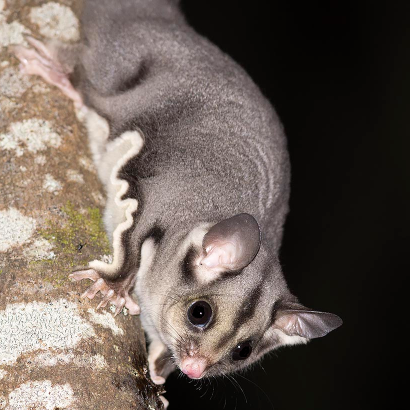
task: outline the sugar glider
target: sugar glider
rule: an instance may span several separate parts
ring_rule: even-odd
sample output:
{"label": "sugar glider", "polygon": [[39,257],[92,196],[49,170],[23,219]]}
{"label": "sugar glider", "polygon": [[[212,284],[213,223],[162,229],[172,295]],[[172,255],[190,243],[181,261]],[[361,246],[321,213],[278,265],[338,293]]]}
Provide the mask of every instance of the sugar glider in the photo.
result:
{"label": "sugar glider", "polygon": [[287,287],[278,258],[284,222],[288,209],[290,167],[283,128],[272,106],[242,68],[188,25],[175,0],[86,0],[82,15],[82,38],[77,45],[45,44],[30,38],[32,48],[14,47],[25,73],[40,75],[63,91],[85,112],[92,153],[101,179],[106,189],[105,226],[112,240],[113,260],[111,264],[93,260],[88,267],[70,275],[76,280],[90,278],[95,282],[84,294],[91,299],[99,292],[104,296],[100,305],[114,303],[117,313],[125,306],[133,314],[139,313],[150,342],[149,357],[151,375],[156,383],[161,383],[176,366],[190,378],[195,379],[234,372],[258,360],[266,353],[281,346],[304,343],[313,338],[321,337],[342,324],[341,319],[334,314],[314,311],[303,306]]}

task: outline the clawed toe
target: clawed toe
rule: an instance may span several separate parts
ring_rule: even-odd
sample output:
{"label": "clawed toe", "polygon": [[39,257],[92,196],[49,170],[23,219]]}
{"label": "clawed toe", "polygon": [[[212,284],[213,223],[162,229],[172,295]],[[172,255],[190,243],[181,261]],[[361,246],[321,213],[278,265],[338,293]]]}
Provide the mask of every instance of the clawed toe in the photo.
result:
{"label": "clawed toe", "polygon": [[160,396],[159,397],[163,403],[164,407],[165,410],[167,409],[169,405],[169,401],[163,396],[162,395]]}
{"label": "clawed toe", "polygon": [[165,382],[166,381],[164,377],[159,376],[155,375],[156,376],[152,376],[151,378],[154,383],[158,385],[163,385]]}
{"label": "clawed toe", "polygon": [[113,301],[113,305],[114,304],[116,308],[115,309],[114,316],[117,316],[122,310],[125,305],[125,299],[122,297],[118,295],[115,301]]}
{"label": "clawed toe", "polygon": [[96,294],[100,291],[103,291],[106,286],[104,279],[100,278],[84,292],[81,296],[83,298],[88,297],[86,298],[92,299],[94,298]]}
{"label": "clawed toe", "polygon": [[53,57],[48,48],[40,41],[31,36],[27,36],[26,38],[30,45],[31,45],[35,48],[46,57],[50,60],[53,60]]}
{"label": "clawed toe", "polygon": [[[12,46],[11,49],[12,51],[19,60],[21,62],[20,66],[20,70],[28,74],[38,74],[39,69],[40,65],[50,68],[51,66],[50,62],[34,50],[26,48],[23,46]],[[38,68],[33,69],[35,65]]]}
{"label": "clawed toe", "polygon": [[140,314],[140,308],[138,304],[127,294],[125,296],[125,307],[130,311],[128,312],[132,315],[136,315]]}
{"label": "clawed toe", "polygon": [[69,275],[69,279],[70,278],[74,281],[79,281],[85,279],[90,279],[94,281],[98,280],[101,276],[93,269],[87,269],[85,270],[81,270],[73,272]]}
{"label": "clawed toe", "polygon": [[112,299],[115,294],[114,290],[112,289],[110,289],[104,297],[102,301],[101,301],[97,307],[97,309],[100,309],[102,307],[106,307],[106,306]]}

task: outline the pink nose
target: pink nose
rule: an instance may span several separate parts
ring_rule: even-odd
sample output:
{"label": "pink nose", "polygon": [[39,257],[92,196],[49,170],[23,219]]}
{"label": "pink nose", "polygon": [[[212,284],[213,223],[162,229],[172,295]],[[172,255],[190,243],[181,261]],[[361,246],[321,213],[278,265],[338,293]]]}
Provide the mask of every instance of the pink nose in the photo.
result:
{"label": "pink nose", "polygon": [[189,357],[184,359],[181,363],[181,368],[182,372],[186,374],[189,377],[193,379],[197,379],[201,378],[204,371],[206,367],[206,362],[204,359],[200,358]]}

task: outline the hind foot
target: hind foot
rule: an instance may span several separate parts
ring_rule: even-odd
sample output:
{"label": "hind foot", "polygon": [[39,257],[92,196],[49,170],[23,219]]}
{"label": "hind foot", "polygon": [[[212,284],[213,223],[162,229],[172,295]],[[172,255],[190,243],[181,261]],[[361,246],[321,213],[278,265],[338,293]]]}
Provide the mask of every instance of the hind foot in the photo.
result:
{"label": "hind foot", "polygon": [[69,73],[68,73],[52,54],[48,48],[42,42],[31,37],[27,37],[27,40],[33,48],[28,48],[19,45],[10,47],[12,51],[21,63],[20,66],[20,70],[24,73],[30,75],[39,75],[48,83],[57,87],[68,97],[73,101],[77,108],[81,108],[83,105],[82,97],[73,87],[68,78]]}

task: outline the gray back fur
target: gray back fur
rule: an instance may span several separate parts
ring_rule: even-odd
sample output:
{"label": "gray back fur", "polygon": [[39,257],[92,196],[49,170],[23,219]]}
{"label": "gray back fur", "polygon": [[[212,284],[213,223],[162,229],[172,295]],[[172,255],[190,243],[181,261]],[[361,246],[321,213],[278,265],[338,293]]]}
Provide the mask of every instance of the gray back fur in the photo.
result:
{"label": "gray back fur", "polygon": [[142,220],[152,215],[163,228],[185,225],[188,231],[197,221],[218,221],[243,211],[252,214],[261,225],[263,246],[276,253],[280,245],[289,192],[289,165],[283,129],[273,108],[243,70],[215,46],[194,32],[185,22],[174,1],[163,0],[119,1],[86,1],[82,24],[84,40],[81,63],[74,76],[87,104],[109,120],[112,139],[127,130],[138,128],[143,132],[146,144],[143,155],[134,161],[135,170],[128,169],[139,181],[139,194],[143,203],[143,211],[150,212]]}

